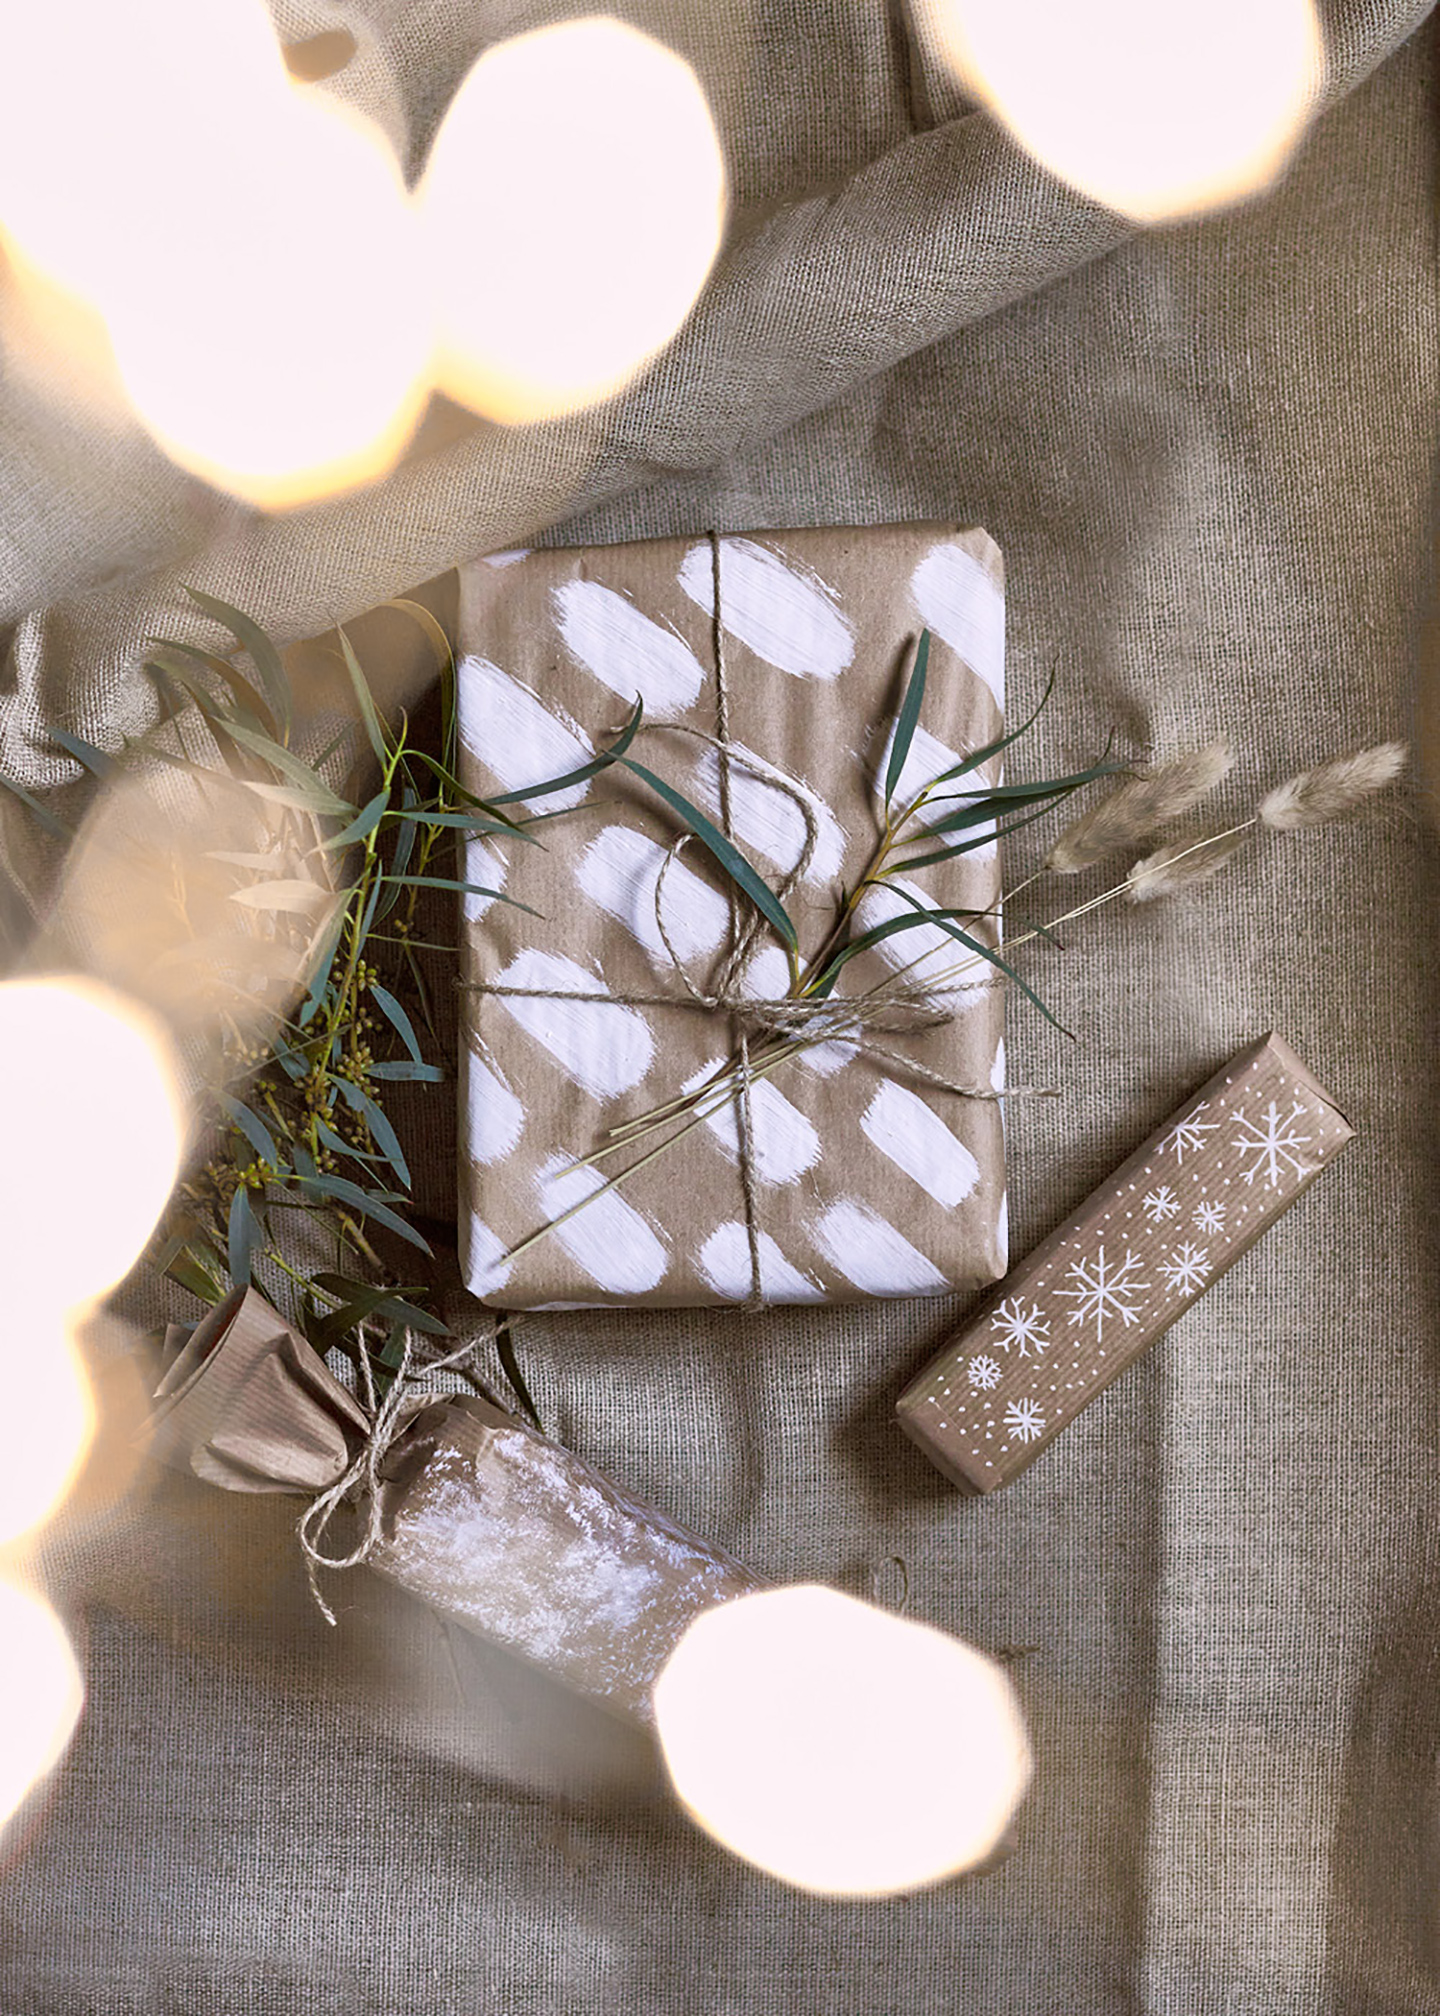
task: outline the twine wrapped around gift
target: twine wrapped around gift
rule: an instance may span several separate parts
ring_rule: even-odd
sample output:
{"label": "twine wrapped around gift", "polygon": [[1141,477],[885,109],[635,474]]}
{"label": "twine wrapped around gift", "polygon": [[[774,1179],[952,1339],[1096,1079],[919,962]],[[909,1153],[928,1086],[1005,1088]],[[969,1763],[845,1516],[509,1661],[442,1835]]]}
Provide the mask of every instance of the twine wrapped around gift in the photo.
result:
{"label": "twine wrapped around gift", "polygon": [[[794,1050],[838,1040],[934,1089],[963,1099],[993,1102],[1030,1094],[1030,1087],[996,1091],[991,1085],[958,1081],[877,1040],[877,1033],[900,1033],[941,1025],[957,1011],[933,982],[895,977],[876,993],[839,1003],[827,996],[754,997],[742,985],[765,919],[757,906],[739,904],[735,886],[729,886],[728,945],[712,984],[702,987],[693,980],[667,929],[662,907],[666,875],[692,836],[680,835],[667,846],[654,889],[654,923],[682,991],[657,994],[632,990],[587,992],[495,982],[467,983],[463,992],[521,999],[600,1003],[639,1008],[684,1008],[729,1019],[732,1056],[726,1072],[696,1094],[700,1112],[705,1098],[724,1089],[736,1110],[736,1155],[750,1272],[750,1292],[739,1306],[750,1314],[769,1307],[763,1292],[760,1213],[752,1092],[757,1072],[750,1048],[755,1039],[778,1038],[793,1043]],[[720,828],[733,845],[732,772],[737,765],[777,788],[798,811],[806,829],[803,847],[774,892],[782,904],[808,872],[817,842],[817,822],[807,794],[785,771],[734,745],[730,730],[719,534],[708,533],[714,599],[710,631],[717,723],[713,734],[682,722],[666,722],[666,733],[685,735],[716,751]],[[993,973],[964,985],[965,1000],[975,987],[996,984]],[[533,1235],[538,1238],[572,1213],[567,1212]],[[610,1188],[630,1171],[623,1171],[603,1187]]]}

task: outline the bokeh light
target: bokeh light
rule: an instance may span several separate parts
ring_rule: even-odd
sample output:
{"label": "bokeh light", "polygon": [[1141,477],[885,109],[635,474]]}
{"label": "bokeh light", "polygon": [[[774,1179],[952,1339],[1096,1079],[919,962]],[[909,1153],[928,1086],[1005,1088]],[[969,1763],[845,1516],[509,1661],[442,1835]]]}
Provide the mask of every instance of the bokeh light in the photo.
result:
{"label": "bokeh light", "polygon": [[418,195],[433,269],[440,278],[441,385],[450,395],[500,421],[527,421],[578,409],[614,392],[675,333],[701,289],[719,246],[725,211],[725,174],[720,145],[704,94],[689,66],[673,52],[616,20],[590,18],[547,27],[499,44],[480,58],[446,112]]}
{"label": "bokeh light", "polygon": [[1053,173],[1110,207],[1146,222],[1201,212],[1268,185],[1284,164],[1314,107],[1323,77],[1323,49],[1312,0],[1215,0],[1215,4],[1182,6],[1149,0],[924,0],[934,29],[963,83],[992,109],[1020,144]]}
{"label": "bokeh light", "polygon": [[657,1729],[675,1790],[693,1819],[725,1846],[774,1876],[821,1895],[875,1896],[916,1889],[979,1864],[997,1847],[1029,1780],[1031,1759],[1018,1703],[1002,1670],[974,1649],[939,1631],[816,1585],[764,1591],[704,1612],[689,1626],[659,1677],[653,1694]]}
{"label": "bokeh light", "polygon": [[[0,982],[0,1107],[6,1122],[4,1173],[0,1180],[0,1250],[6,1306],[0,1365],[18,1408],[0,1479],[0,1545],[10,1545],[50,1516],[74,1480],[95,1431],[93,1398],[72,1341],[83,1310],[125,1275],[138,1257],[177,1179],[185,1131],[173,1059],[159,1023],[112,991],[84,979],[35,978]],[[0,1698],[0,1826],[64,1751],[84,1701],[81,1677],[63,1628],[41,1596],[0,1578],[0,1642],[6,1653]]]}
{"label": "bokeh light", "polygon": [[[0,1234],[4,1240],[5,1287],[30,1308],[68,1309],[97,1298],[125,1276],[138,1257],[176,1181],[186,1131],[173,1066],[160,1025],[106,988],[72,979],[25,979],[0,984],[0,1109],[5,1115],[4,1175],[0,1182]],[[8,1346],[24,1349],[24,1339],[12,1335]]]}
{"label": "bokeh light", "polygon": [[0,1473],[0,1546],[11,1544],[50,1518],[73,1485],[89,1451],[96,1424],[91,1384],[79,1362],[66,1323],[39,1301],[17,1293],[13,1272],[4,1283],[7,1300],[6,1377],[24,1384],[24,1428],[11,1437]]}
{"label": "bokeh light", "polygon": [[215,162],[210,173],[170,178],[163,222],[168,247],[198,248],[186,255],[195,291],[188,301],[143,269],[103,302],[121,380],[138,415],[173,461],[251,503],[274,509],[368,481],[395,464],[429,394],[433,311],[413,214],[392,153],[381,134],[341,108],[288,87],[241,156]]}
{"label": "bokeh light", "polygon": [[72,1736],[84,1699],[83,1683],[71,1646],[59,1621],[43,1599],[12,1582],[0,1578],[0,1643],[5,1651],[4,1712],[0,1716],[0,1826],[13,1815],[33,1785],[59,1761]]}

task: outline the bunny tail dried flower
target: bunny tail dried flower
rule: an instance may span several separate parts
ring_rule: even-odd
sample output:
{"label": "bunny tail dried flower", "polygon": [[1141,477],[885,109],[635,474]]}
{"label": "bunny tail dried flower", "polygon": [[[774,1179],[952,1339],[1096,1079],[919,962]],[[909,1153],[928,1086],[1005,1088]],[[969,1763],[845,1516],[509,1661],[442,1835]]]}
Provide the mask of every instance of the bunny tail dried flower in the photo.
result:
{"label": "bunny tail dried flower", "polygon": [[1244,846],[1253,821],[1246,826],[1228,831],[1219,830],[1208,833],[1193,833],[1156,851],[1132,866],[1125,880],[1125,895],[1130,902],[1145,902],[1177,894],[1210,880]]}
{"label": "bunny tail dried flower", "polygon": [[1295,775],[1271,791],[1258,806],[1258,817],[1262,823],[1281,832],[1321,825],[1343,817],[1362,804],[1372,794],[1393,782],[1403,768],[1408,754],[1404,743],[1386,743],[1334,760]]}
{"label": "bunny tail dried flower", "polygon": [[1123,850],[1142,845],[1183,816],[1218,786],[1232,767],[1233,758],[1226,742],[1220,741],[1134,774],[1063,831],[1045,858],[1044,867],[1059,874],[1075,874]]}

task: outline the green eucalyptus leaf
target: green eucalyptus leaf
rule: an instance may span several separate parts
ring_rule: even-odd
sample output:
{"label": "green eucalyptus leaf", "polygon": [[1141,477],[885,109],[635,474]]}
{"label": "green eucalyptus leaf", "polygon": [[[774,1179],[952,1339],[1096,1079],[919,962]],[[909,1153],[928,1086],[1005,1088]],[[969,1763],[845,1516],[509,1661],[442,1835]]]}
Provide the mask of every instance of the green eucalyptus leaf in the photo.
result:
{"label": "green eucalyptus leaf", "polygon": [[388,874],[380,878],[391,886],[426,888],[484,896],[524,911],[530,915],[538,917],[542,914],[521,901],[498,890],[466,880],[428,875]]}
{"label": "green eucalyptus leaf", "polygon": [[420,1234],[385,1203],[347,1179],[324,1173],[318,1172],[304,1175],[303,1182],[305,1189],[347,1205],[358,1213],[374,1220],[429,1255],[432,1249]]}
{"label": "green eucalyptus leaf", "polygon": [[[152,636],[147,642],[168,654],[175,654],[207,669],[226,684],[243,719],[264,733],[275,736],[278,732],[276,719],[262,694],[224,657],[180,640]],[[172,664],[167,670],[176,671]]]}
{"label": "green eucalyptus leaf", "polygon": [[0,773],[0,785],[14,796],[52,837],[69,842],[75,837],[71,829],[26,789],[17,782]]}
{"label": "green eucalyptus leaf", "polygon": [[337,632],[345,665],[355,692],[362,722],[371,747],[378,761],[384,766],[388,753],[384,729],[367,680],[357,657],[343,629],[337,626]]}
{"label": "green eucalyptus leaf", "polygon": [[1056,681],[1056,671],[1052,668],[1043,695],[1029,716],[1017,727],[964,757],[960,762],[931,781],[931,789],[936,784],[952,781],[964,775],[970,774],[982,764],[1023,738],[1036,723],[1051,699]]}
{"label": "green eucalyptus leaf", "polygon": [[262,759],[296,790],[302,793],[309,809],[326,816],[353,815],[357,809],[338,796],[312,766],[269,736],[236,721],[229,724],[229,732],[241,745]]}
{"label": "green eucalyptus leaf", "polygon": [[283,737],[288,740],[292,725],[292,707],[289,683],[278,649],[265,631],[250,617],[219,599],[187,585],[185,592],[200,609],[229,630],[252,660],[269,702],[272,713]]}
{"label": "green eucalyptus leaf", "polygon": [[386,1159],[381,1155],[367,1153],[346,1140],[324,1121],[316,1118],[316,1132],[321,1143],[333,1153],[342,1155],[363,1165],[378,1164]]}
{"label": "green eucalyptus leaf", "polygon": [[628,757],[620,757],[622,766],[639,777],[675,812],[693,835],[712,855],[727,875],[761,912],[792,952],[799,950],[796,928],[776,896],[737,847],[696,807],[651,771]]}
{"label": "green eucalyptus leaf", "polygon": [[372,998],[396,1030],[416,1063],[423,1061],[415,1030],[408,1014],[397,998],[388,990],[377,983],[372,982],[369,991]]}
{"label": "green eucalyptus leaf", "polygon": [[232,1284],[237,1287],[249,1285],[252,1278],[252,1263],[254,1255],[263,1243],[263,1236],[251,1204],[248,1190],[244,1186],[237,1188],[232,1198],[228,1217],[229,1269]]}
{"label": "green eucalyptus leaf", "polygon": [[229,900],[249,909],[299,914],[313,911],[331,900],[331,893],[308,881],[291,879],[262,882],[229,893]]}
{"label": "green eucalyptus leaf", "polygon": [[[993,834],[981,834],[966,840],[957,841],[930,852],[895,859],[883,870],[883,877],[888,883],[892,877],[957,858],[996,843],[1001,839],[1047,816],[1054,808],[1052,801],[1046,801],[1024,815],[997,822]],[[917,833],[914,844],[920,844],[920,837]]]}
{"label": "green eucalyptus leaf", "polygon": [[925,690],[931,635],[929,629],[923,629],[916,648],[913,665],[900,705],[886,773],[884,801],[888,810],[900,781],[918,723]]}
{"label": "green eucalyptus leaf", "polygon": [[377,1103],[349,1079],[337,1078],[334,1082],[337,1091],[353,1108],[364,1116],[372,1137],[384,1157],[394,1169],[407,1189],[411,1186],[411,1175],[399,1141],[389,1120]]}
{"label": "green eucalyptus leaf", "polygon": [[542,844],[535,835],[516,822],[505,819],[499,814],[488,815],[480,809],[452,811],[434,807],[417,806],[397,809],[393,814],[394,818],[412,822],[422,827],[455,828],[477,836],[490,835],[511,836],[535,845]]}
{"label": "green eucalyptus leaf", "polygon": [[378,825],[388,806],[388,791],[384,790],[376,794],[348,825],[340,832],[321,843],[326,850],[339,850],[366,838]]}
{"label": "green eucalyptus leaf", "polygon": [[110,781],[119,774],[120,767],[113,756],[68,731],[52,727],[48,731],[52,739],[88,771],[102,782]]}
{"label": "green eucalyptus leaf", "polygon": [[539,1412],[521,1372],[514,1347],[512,1328],[508,1319],[503,1318],[496,1323],[495,1336],[496,1351],[507,1380],[520,1403],[538,1430],[544,1432]]}
{"label": "green eucalyptus leaf", "polygon": [[587,781],[624,757],[641,725],[643,714],[643,702],[637,698],[634,710],[615,740],[590,761],[564,774],[541,783],[493,796],[482,802],[492,807],[513,803],[528,803]]}
{"label": "green eucalyptus leaf", "polygon": [[214,1093],[216,1103],[245,1137],[261,1161],[278,1170],[282,1165],[282,1159],[272,1134],[263,1121],[245,1103],[222,1091]]}
{"label": "green eucalyptus leaf", "polygon": [[385,1081],[399,1081],[436,1083],[445,1082],[446,1075],[440,1067],[430,1064],[422,1064],[407,1059],[380,1062],[370,1065],[368,1075],[373,1079]]}
{"label": "green eucalyptus leaf", "polygon": [[213,1279],[191,1252],[186,1248],[177,1253],[162,1270],[166,1276],[207,1304],[215,1305],[222,1300],[225,1291],[222,1285]]}

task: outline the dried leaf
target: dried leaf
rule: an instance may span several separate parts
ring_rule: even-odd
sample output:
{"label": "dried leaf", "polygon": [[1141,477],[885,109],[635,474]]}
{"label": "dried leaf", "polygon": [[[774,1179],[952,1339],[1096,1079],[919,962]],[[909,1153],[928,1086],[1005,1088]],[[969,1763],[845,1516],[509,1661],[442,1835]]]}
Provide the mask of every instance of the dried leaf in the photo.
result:
{"label": "dried leaf", "polygon": [[1232,767],[1233,759],[1227,744],[1221,741],[1134,774],[1065,829],[1050,849],[1042,866],[1062,875],[1080,872],[1123,850],[1139,847],[1172,825],[1219,785]]}
{"label": "dried leaf", "polygon": [[1295,775],[1270,792],[1258,806],[1258,818],[1274,830],[1289,831],[1320,825],[1342,818],[1363,804],[1373,793],[1394,781],[1403,769],[1408,753],[1405,744],[1391,741],[1334,760]]}

